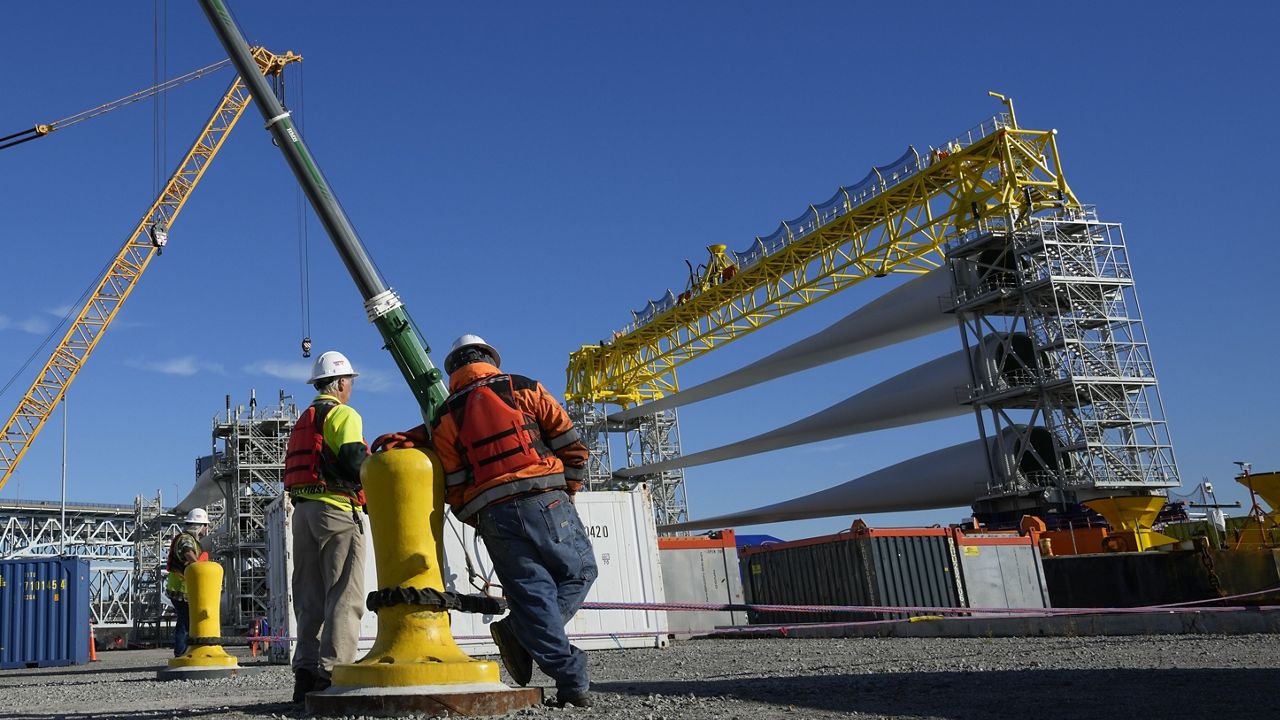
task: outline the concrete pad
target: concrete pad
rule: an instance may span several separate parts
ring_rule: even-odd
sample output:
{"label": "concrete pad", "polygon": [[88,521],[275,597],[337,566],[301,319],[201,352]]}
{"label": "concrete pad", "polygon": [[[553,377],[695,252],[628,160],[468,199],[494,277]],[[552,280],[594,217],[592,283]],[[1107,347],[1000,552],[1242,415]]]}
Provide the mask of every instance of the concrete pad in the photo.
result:
{"label": "concrete pad", "polygon": [[306,710],[314,715],[335,716],[365,715],[387,717],[395,717],[410,713],[428,713],[433,715],[475,717],[480,716],[503,715],[524,708],[543,704],[543,689],[534,687],[512,688],[500,683],[472,683],[468,684],[388,687],[350,687],[334,686],[322,691],[309,693],[306,697]]}
{"label": "concrete pad", "polygon": [[157,671],[156,679],[161,681],[211,679],[251,675],[262,671],[263,667],[238,667],[200,667],[166,668]]}

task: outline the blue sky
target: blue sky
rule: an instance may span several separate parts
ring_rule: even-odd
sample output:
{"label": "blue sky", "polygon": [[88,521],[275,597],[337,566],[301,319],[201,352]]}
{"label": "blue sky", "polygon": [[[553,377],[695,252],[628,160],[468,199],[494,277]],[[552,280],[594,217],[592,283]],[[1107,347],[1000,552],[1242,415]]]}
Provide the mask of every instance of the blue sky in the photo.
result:
{"label": "blue sky", "polygon": [[[1276,195],[1278,97],[1275,5],[1082,3],[1009,9],[946,3],[249,3],[232,3],[250,41],[304,54],[302,127],[310,145],[378,265],[437,349],[462,332],[479,332],[501,349],[507,369],[537,377],[561,394],[568,352],[627,323],[630,309],[685,282],[685,257],[699,263],[712,241],[739,248],[913,144],[938,143],[1001,110],[987,90],[1010,94],[1026,127],[1057,128],[1068,181],[1104,218],[1124,225],[1186,493],[1203,476],[1215,481],[1221,501],[1248,499],[1231,480],[1234,460],[1251,460],[1256,470],[1280,469],[1276,440],[1276,233],[1268,213]],[[252,388],[268,403],[281,388],[303,402],[297,205],[296,185],[251,107],[171,231],[169,249],[152,267],[70,390],[69,494],[72,499],[128,502],[137,494],[187,492],[195,458],[210,451],[210,423],[228,395],[245,404]],[[6,250],[0,321],[0,377],[7,380],[118,248],[153,198],[152,107],[140,104],[0,154],[0,226]],[[13,4],[0,31],[0,135],[64,116],[153,83],[153,3]],[[693,517],[729,512],[793,497],[977,435],[972,416],[691,469],[686,480]],[[800,418],[842,396],[959,347],[958,334],[944,333],[680,410],[686,451],[716,446]],[[310,228],[311,330],[317,349],[341,349],[363,373],[354,401],[371,436],[416,424],[416,408],[363,312],[358,294],[317,223]],[[684,385],[716,376],[822,327],[884,291],[871,285],[850,290],[685,367]],[[166,171],[181,157],[232,77],[227,71],[169,94]],[[221,51],[195,3],[169,3],[167,68],[172,76],[217,60]],[[63,421],[54,417],[0,497],[57,498]],[[848,517],[757,528],[788,538],[837,531]],[[966,514],[957,510],[872,517],[880,525],[948,522]],[[32,367],[0,401],[6,417],[35,372]]]}

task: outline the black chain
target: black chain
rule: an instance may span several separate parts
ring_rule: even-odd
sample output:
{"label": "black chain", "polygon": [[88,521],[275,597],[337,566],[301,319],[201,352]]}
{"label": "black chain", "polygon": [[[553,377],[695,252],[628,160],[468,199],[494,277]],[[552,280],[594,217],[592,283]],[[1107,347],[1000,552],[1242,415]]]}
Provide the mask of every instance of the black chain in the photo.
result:
{"label": "black chain", "polygon": [[1223,597],[1227,594],[1222,588],[1209,547],[1209,544],[1206,538],[1198,538],[1198,542],[1201,562],[1207,571],[1210,588],[1218,597]]}
{"label": "black chain", "polygon": [[420,605],[445,610],[456,610],[469,613],[497,615],[504,613],[508,607],[505,599],[483,595],[463,594],[426,588],[416,588],[394,587],[368,593],[366,605],[369,610],[375,612],[382,608],[405,604]]}

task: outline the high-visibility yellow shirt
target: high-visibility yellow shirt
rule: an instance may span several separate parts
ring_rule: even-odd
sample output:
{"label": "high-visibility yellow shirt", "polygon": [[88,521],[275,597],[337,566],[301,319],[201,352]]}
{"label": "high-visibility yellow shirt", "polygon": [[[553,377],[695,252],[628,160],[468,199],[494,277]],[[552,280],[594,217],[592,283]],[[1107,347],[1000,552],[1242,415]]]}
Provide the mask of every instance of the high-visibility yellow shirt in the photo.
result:
{"label": "high-visibility yellow shirt", "polygon": [[[359,467],[369,452],[363,436],[362,418],[351,406],[342,403],[335,397],[321,393],[313,399],[313,403],[321,401],[336,403],[328,412],[321,430],[324,444],[337,460],[336,467],[327,467],[328,472],[337,474],[344,482],[355,486],[359,486]],[[294,491],[292,495],[299,498],[324,502],[347,512],[356,510],[350,496],[328,491],[314,493]]]}

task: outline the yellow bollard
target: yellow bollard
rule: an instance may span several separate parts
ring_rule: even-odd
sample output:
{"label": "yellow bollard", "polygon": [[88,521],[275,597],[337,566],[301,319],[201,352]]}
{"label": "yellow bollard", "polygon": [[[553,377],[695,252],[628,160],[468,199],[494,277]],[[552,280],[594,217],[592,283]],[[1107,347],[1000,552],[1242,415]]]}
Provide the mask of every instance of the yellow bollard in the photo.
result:
{"label": "yellow bollard", "polygon": [[1111,526],[1111,537],[1120,537],[1125,544],[1124,550],[1133,551],[1144,551],[1154,547],[1178,542],[1177,538],[1170,537],[1154,531],[1152,525],[1166,502],[1166,498],[1161,496],[1130,496],[1097,499],[1084,502],[1083,504],[1103,516]]}
{"label": "yellow bollard", "polygon": [[[443,475],[435,455],[416,449],[395,449],[369,456],[362,468],[361,477],[367,498],[375,548],[377,576],[380,589],[400,587],[444,590],[442,570],[443,560],[444,486]],[[497,662],[473,660],[460,649],[452,637],[448,610],[436,611],[423,606],[404,604],[379,609],[376,642],[367,655],[354,663],[336,665],[331,676],[334,686],[393,687],[501,682]]]}
{"label": "yellow bollard", "polygon": [[[219,563],[200,561],[188,565],[184,574],[189,604],[190,634],[192,638],[205,638],[220,637],[220,605],[223,570]],[[221,645],[192,645],[184,656],[169,660],[169,668],[238,668],[238,659],[226,653]]]}

